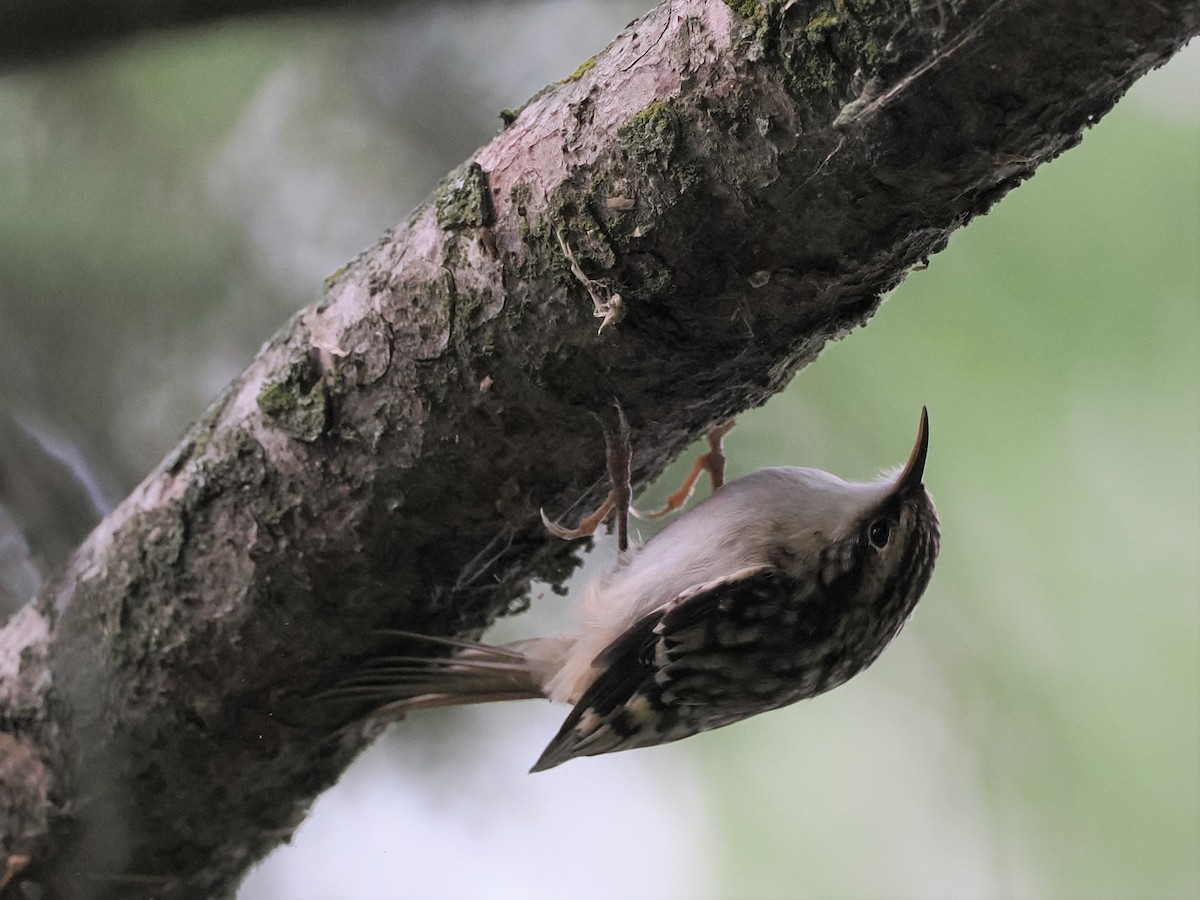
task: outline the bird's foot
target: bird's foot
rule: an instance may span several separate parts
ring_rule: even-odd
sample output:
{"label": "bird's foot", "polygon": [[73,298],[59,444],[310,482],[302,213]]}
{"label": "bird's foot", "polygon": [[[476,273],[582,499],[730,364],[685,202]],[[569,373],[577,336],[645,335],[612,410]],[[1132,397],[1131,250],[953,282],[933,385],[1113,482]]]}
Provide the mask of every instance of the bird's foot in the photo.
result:
{"label": "bird's foot", "polygon": [[573,540],[593,535],[596,530],[615,510],[619,549],[624,552],[628,547],[628,519],[631,508],[631,479],[632,451],[629,425],[621,407],[617,403],[618,427],[616,433],[605,432],[606,460],[611,489],[603,503],[594,512],[582,518],[577,528],[567,528],[549,519],[543,510],[541,514],[544,525],[551,534],[563,540]]}
{"label": "bird's foot", "polygon": [[696,459],[691,471],[679,489],[668,497],[664,505],[660,508],[651,512],[643,512],[631,507],[630,512],[637,518],[644,520],[656,520],[664,517],[681,508],[691,496],[702,473],[707,472],[714,492],[722,487],[724,481],[726,460],[723,447],[723,439],[737,423],[732,419],[713,427],[706,437],[710,449]]}

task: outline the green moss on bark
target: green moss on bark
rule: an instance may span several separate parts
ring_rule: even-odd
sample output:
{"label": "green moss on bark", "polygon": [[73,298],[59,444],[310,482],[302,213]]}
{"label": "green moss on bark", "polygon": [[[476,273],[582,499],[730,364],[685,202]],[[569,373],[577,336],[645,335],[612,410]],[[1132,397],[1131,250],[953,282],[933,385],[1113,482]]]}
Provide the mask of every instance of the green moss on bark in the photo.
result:
{"label": "green moss on bark", "polygon": [[436,215],[439,227],[449,230],[489,226],[493,220],[493,210],[489,194],[488,180],[486,174],[477,162],[471,161],[454,170],[438,187],[435,192]]}
{"label": "green moss on bark", "polygon": [[570,83],[578,80],[595,66],[596,62],[596,58],[594,56],[581,63],[573,73],[565,78],[562,83]]}
{"label": "green moss on bark", "polygon": [[656,162],[664,166],[670,161],[679,143],[679,119],[668,102],[653,102],[633,116],[618,132],[618,138],[624,151],[634,160],[645,163]]}
{"label": "green moss on bark", "polygon": [[257,397],[257,404],[268,421],[274,426],[298,440],[308,442],[314,441],[324,433],[329,421],[329,405],[326,387],[314,363],[305,355],[284,370],[282,376],[266,383]]}
{"label": "green moss on bark", "polygon": [[898,53],[893,40],[911,13],[906,5],[891,0],[827,0],[810,11],[808,21],[799,27],[793,23],[780,30],[778,54],[792,80],[792,93],[798,95],[830,94],[845,90],[853,82],[864,83],[876,75],[884,64]]}

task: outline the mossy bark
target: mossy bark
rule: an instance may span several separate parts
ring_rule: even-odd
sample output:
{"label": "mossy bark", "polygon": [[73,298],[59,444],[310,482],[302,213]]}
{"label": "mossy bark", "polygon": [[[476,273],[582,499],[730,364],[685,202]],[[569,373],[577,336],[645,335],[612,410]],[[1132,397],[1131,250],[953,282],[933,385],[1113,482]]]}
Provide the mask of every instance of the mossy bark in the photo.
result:
{"label": "mossy bark", "polygon": [[[6,776],[0,802],[0,848],[52,897],[217,897],[229,894],[248,865],[284,838],[372,734],[373,725],[347,729],[312,696],[344,675],[367,650],[370,629],[386,626],[470,635],[519,602],[533,576],[559,581],[572,567],[572,549],[546,537],[536,511],[582,510],[601,499],[605,474],[595,413],[620,400],[634,428],[635,479],[642,484],[709,425],[769,398],[832,339],[863,323],[911,267],[943,248],[949,235],[1078,139],[1142,73],[1163,61],[1200,27],[1200,3],[1049,0],[1039,3],[878,0],[770,3],[675,0],[635,22],[588,66],[538,95],[404,223],[328,280],[323,301],[293,318],[148,479],[82,544],[61,574],[0,635],[0,731]],[[597,335],[594,294],[621,297],[621,320]]]}

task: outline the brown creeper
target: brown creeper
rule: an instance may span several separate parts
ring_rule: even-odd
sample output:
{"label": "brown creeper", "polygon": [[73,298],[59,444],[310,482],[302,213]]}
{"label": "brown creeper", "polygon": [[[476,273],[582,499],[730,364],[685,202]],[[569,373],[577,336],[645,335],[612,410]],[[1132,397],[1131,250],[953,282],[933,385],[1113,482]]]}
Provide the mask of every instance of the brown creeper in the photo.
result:
{"label": "brown creeper", "polygon": [[[574,631],[499,646],[439,637],[398,634],[444,648],[443,657],[392,657],[360,673],[337,692],[340,696],[384,704],[379,713],[394,714],[420,708],[542,696],[574,707],[531,771],[543,771],[573,758],[666,743],[823,693],[841,684],[872,663],[901,628],[930,580],[939,544],[937,514],[922,481],[928,446],[928,418],[923,408],[916,442],[905,467],[872,483],[851,483],[817,469],[792,467],[764,468],[722,486],[721,430],[709,438],[712,449],[668,506],[681,505],[703,466],[713,477],[715,492],[642,545],[623,552],[611,570],[588,584],[580,603]],[[628,431],[622,416],[621,434],[607,446],[614,491],[606,505],[574,532],[546,523],[560,537],[590,534],[615,504],[620,527],[628,511],[629,463]]]}

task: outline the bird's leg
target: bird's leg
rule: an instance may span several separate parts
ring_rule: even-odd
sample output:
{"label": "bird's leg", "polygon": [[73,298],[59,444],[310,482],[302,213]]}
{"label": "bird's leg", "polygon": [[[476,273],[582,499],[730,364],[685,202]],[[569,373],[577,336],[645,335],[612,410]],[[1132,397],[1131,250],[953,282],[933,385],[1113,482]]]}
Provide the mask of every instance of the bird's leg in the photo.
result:
{"label": "bird's leg", "polygon": [[541,517],[548,532],[561,539],[570,540],[591,536],[615,508],[619,550],[624,551],[628,548],[628,518],[631,507],[631,476],[632,454],[629,426],[624,414],[618,404],[617,409],[619,423],[616,435],[605,432],[607,470],[612,487],[604,502],[592,513],[584,517],[576,528],[568,529],[550,520],[542,510]]}
{"label": "bird's leg", "polygon": [[615,508],[619,551],[623,552],[628,549],[628,521],[631,508],[632,451],[629,426],[622,409],[618,403],[618,431],[616,435],[605,432],[606,454],[606,461],[611,487],[610,495],[613,499]]}
{"label": "bird's leg", "polygon": [[669,496],[663,507],[652,512],[644,513],[634,508],[629,509],[635,517],[645,520],[657,520],[681,508],[690,497],[701,474],[706,471],[710,478],[713,491],[720,489],[724,483],[725,465],[726,461],[723,448],[723,439],[736,424],[736,420],[729,420],[710,430],[707,436],[709,451],[699,456],[696,460],[690,473],[678,490]]}

